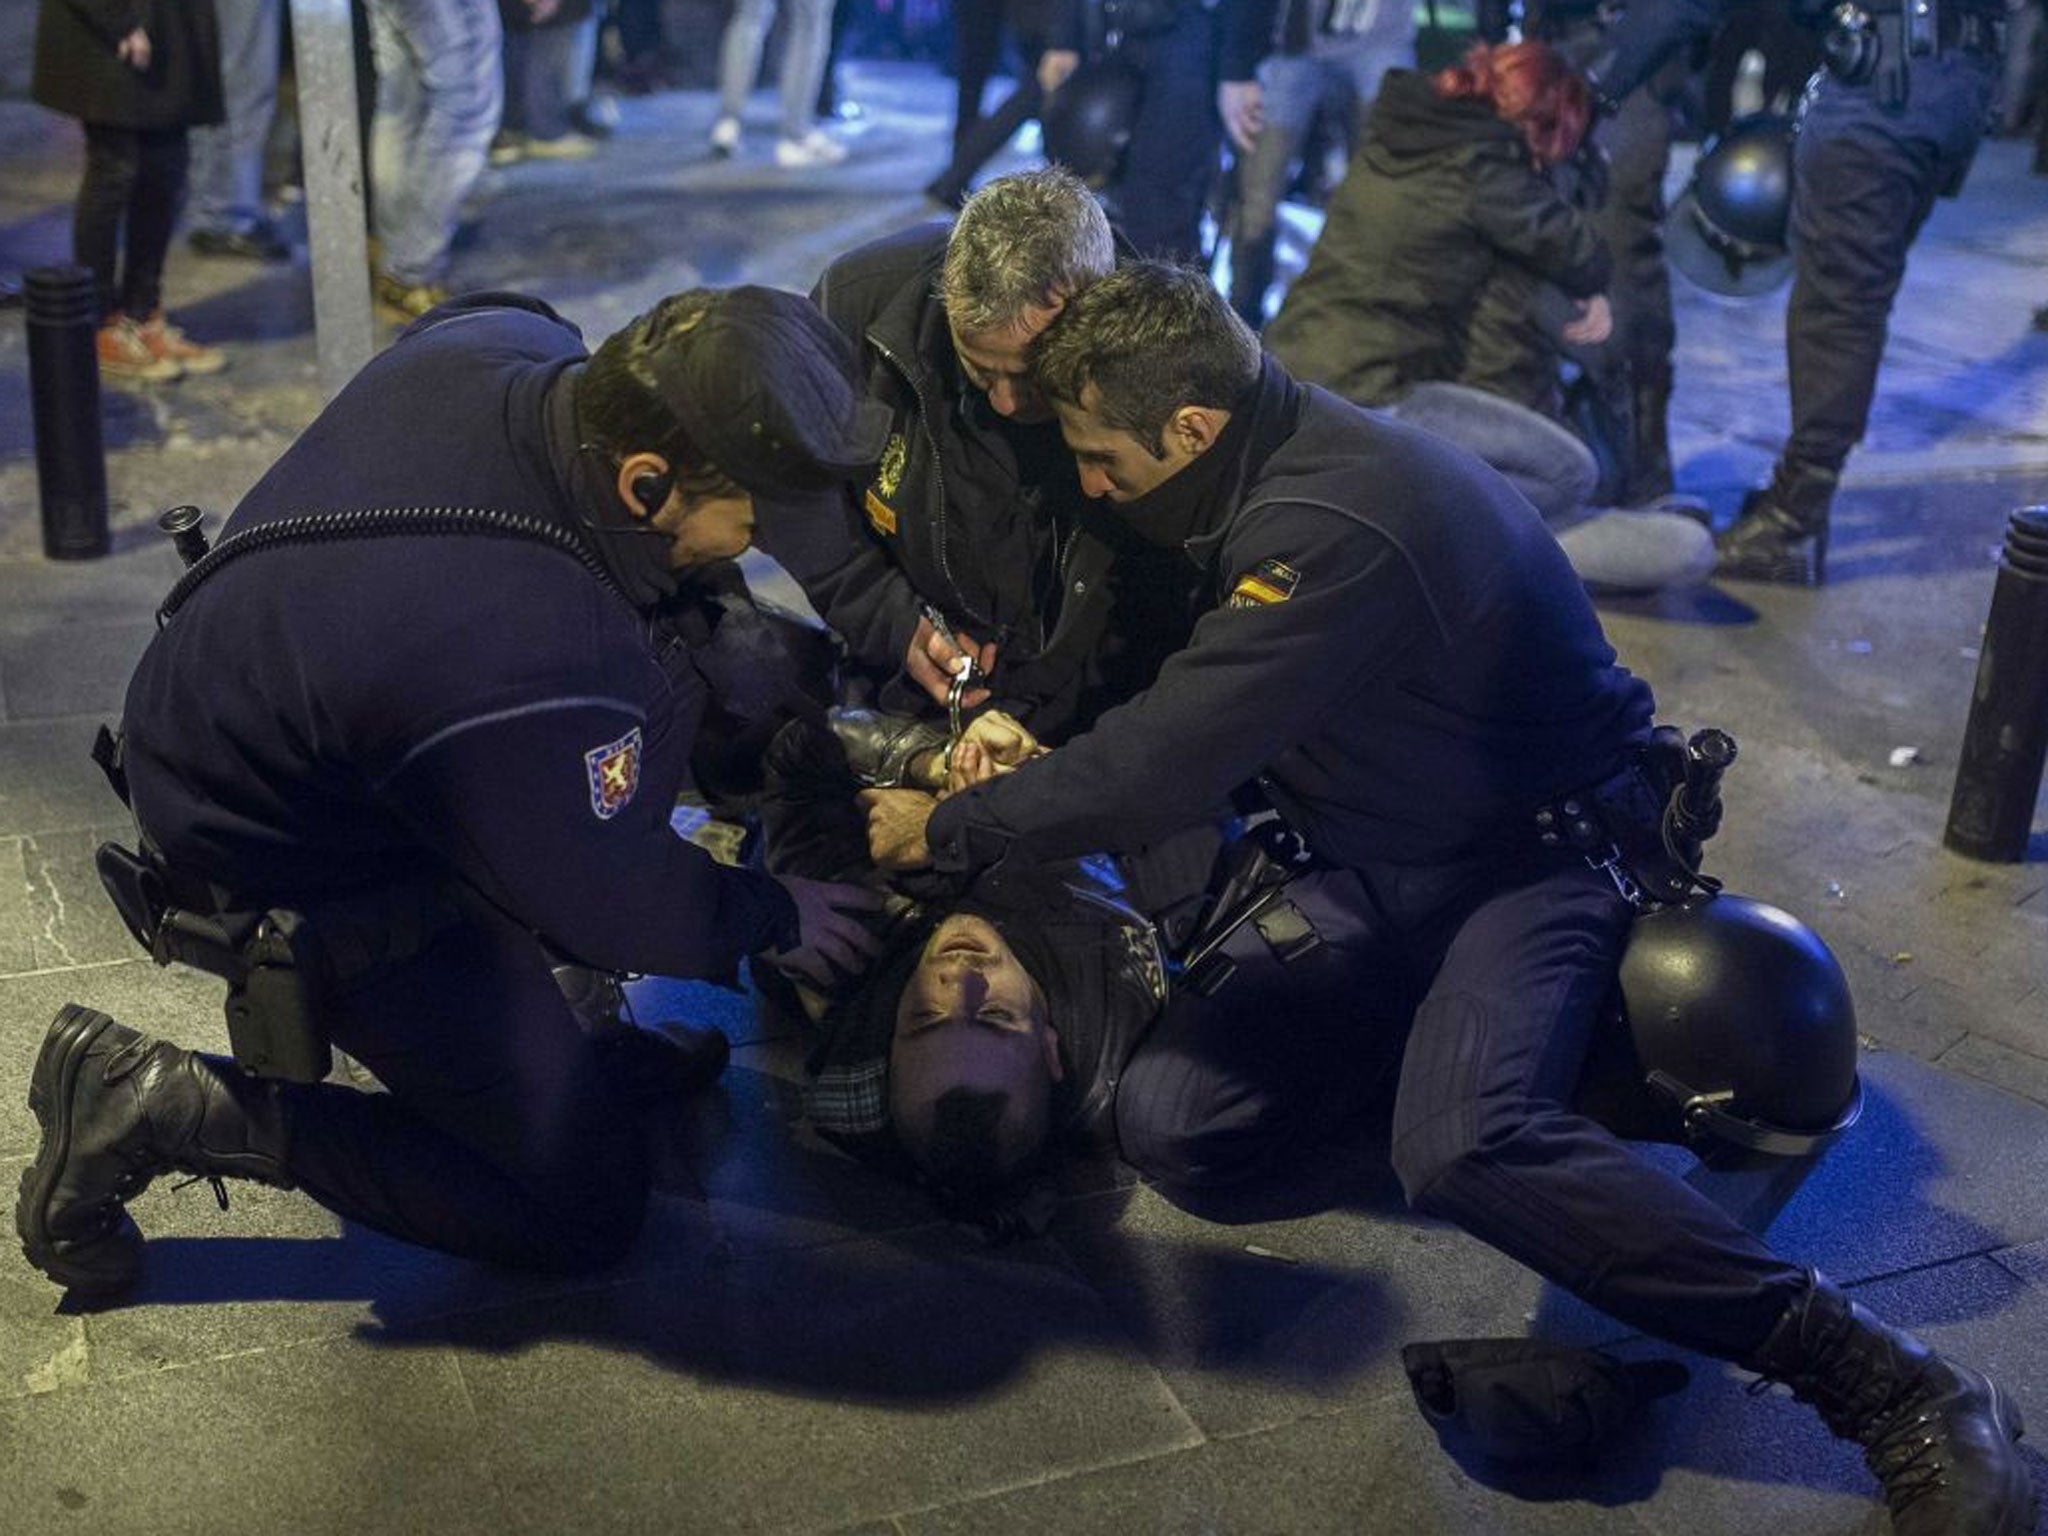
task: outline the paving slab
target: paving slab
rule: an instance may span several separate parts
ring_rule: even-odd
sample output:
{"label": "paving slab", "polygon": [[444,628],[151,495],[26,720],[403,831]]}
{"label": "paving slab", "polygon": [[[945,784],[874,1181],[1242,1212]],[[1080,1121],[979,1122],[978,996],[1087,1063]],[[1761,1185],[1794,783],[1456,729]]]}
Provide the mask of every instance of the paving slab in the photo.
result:
{"label": "paving slab", "polygon": [[806,1530],[839,1527],[901,1509],[1006,1486],[1049,1467],[1079,1469],[1176,1450],[1199,1437],[1172,1393],[1129,1344],[1099,1299],[1048,1245],[992,1257],[969,1240],[930,1231],[915,1237],[705,1262],[662,1279],[388,1332],[392,1352],[455,1353],[475,1416],[474,1453],[509,1498],[511,1530],[546,1532],[585,1527],[624,1531]]}
{"label": "paving slab", "polygon": [[[316,1536],[403,1530],[482,1536],[505,1529],[505,1496],[471,1451],[474,1419],[457,1366],[446,1357],[393,1358],[346,1341],[259,1353],[87,1387],[73,1386],[0,1401],[0,1486],[8,1490],[7,1529],[18,1536],[51,1536],[88,1529],[109,1536],[220,1536],[290,1529]],[[404,1446],[403,1465],[393,1466],[393,1446]]]}

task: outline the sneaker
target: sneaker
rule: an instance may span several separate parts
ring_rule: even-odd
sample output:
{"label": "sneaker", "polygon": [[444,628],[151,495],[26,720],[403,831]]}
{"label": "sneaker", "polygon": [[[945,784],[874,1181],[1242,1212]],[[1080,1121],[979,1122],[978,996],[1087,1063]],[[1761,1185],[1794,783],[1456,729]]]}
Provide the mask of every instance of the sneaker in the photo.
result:
{"label": "sneaker", "polygon": [[185,370],[176,360],[157,355],[143,338],[134,320],[116,314],[98,329],[96,341],[99,371],[104,378],[157,382],[177,380]]}
{"label": "sneaker", "polygon": [[579,161],[591,158],[598,149],[596,141],[587,135],[572,131],[555,138],[547,139],[535,138],[528,141],[525,148],[526,157],[541,160]]}
{"label": "sneaker", "polygon": [[374,279],[373,292],[376,303],[389,317],[405,322],[421,317],[452,296],[447,288],[437,283],[408,284],[386,272],[379,272]]}
{"label": "sneaker", "polygon": [[821,130],[813,129],[801,139],[784,138],[778,141],[775,152],[775,161],[778,167],[785,169],[804,169],[837,165],[847,158],[848,150]]}
{"label": "sneaker", "polygon": [[137,334],[155,357],[175,363],[185,374],[208,375],[221,372],[227,365],[227,356],[220,348],[193,341],[178,327],[168,322],[160,309],[136,327]]}
{"label": "sneaker", "polygon": [[271,262],[281,262],[290,259],[291,247],[273,225],[260,221],[243,228],[195,228],[188,236],[188,244],[195,253],[205,256]]}
{"label": "sneaker", "polygon": [[492,140],[488,153],[489,164],[496,166],[507,166],[519,163],[531,153],[532,143],[524,134],[511,131],[502,131]]}
{"label": "sneaker", "polygon": [[741,128],[738,118],[728,115],[722,115],[716,120],[710,134],[710,145],[714,155],[722,158],[734,155],[737,151],[741,138]]}

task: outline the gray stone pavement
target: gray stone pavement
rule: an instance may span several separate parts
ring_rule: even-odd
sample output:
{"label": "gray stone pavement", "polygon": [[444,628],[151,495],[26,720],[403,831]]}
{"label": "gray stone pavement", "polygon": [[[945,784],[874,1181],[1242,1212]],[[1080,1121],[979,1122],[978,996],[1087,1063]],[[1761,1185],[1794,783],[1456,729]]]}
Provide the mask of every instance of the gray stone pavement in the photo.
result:
{"label": "gray stone pavement", "polygon": [[[1883,1528],[1857,1458],[1781,1395],[1754,1398],[1712,1361],[1593,1473],[1514,1477],[1445,1457],[1409,1402],[1396,1353],[1406,1339],[1530,1331],[1658,1352],[1454,1231],[1406,1216],[1370,1141],[1267,1205],[1202,1221],[1107,1167],[1079,1167],[1047,1239],[992,1253],[806,1137],[796,1123],[797,1050],[730,993],[649,981],[641,1002],[720,1022],[737,1046],[725,1085],[673,1129],[648,1236],[619,1274],[573,1282],[504,1276],[347,1229],[297,1194],[247,1188],[223,1214],[203,1187],[153,1189],[136,1206],[152,1244],[144,1288],[115,1310],[75,1310],[8,1246],[0,1254],[0,1526],[9,1532],[644,1531],[1076,1532],[1841,1533]],[[1724,724],[1743,744],[1712,866],[1733,886],[1802,914],[1832,943],[1851,976],[1867,1046],[1868,1113],[1774,1222],[1772,1240],[2006,1382],[2041,1425],[2048,1417],[2048,833],[2020,866],[1974,865],[1939,844],[2005,512],[2048,493],[2048,341],[2026,325],[2047,290],[2048,207],[2018,145],[1987,145],[1966,195],[1929,224],[1899,303],[1879,409],[1842,501],[1834,584],[1819,593],[1736,587],[1606,609],[1612,637],[1676,722]],[[24,1082],[52,1009],[75,998],[193,1046],[221,1042],[214,988],[139,960],[94,886],[89,851],[121,818],[84,754],[94,723],[112,712],[176,564],[148,520],[180,500],[227,509],[316,407],[307,273],[201,261],[178,252],[169,288],[193,331],[229,344],[230,373],[106,400],[117,552],[84,566],[41,559],[20,319],[0,316],[0,1189],[8,1190],[35,1147]],[[628,102],[622,134],[598,161],[494,173],[459,280],[538,291],[598,335],[669,289],[747,279],[803,288],[831,253],[925,214],[916,192],[944,152],[946,87],[912,68],[855,70],[867,115],[843,170],[793,175],[705,158],[706,95]],[[1683,482],[1726,513],[1783,430],[1781,300],[1735,306],[1683,292],[1676,434]],[[62,258],[79,148],[68,128],[18,103],[0,103],[0,267]]]}

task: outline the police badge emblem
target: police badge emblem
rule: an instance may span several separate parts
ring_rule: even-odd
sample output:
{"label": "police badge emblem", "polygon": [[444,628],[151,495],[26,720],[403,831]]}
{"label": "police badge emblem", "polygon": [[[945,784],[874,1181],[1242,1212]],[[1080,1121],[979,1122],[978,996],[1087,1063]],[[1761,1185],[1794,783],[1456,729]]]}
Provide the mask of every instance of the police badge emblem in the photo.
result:
{"label": "police badge emblem", "polygon": [[1269,559],[1260,562],[1254,571],[1241,577],[1234,586],[1227,602],[1229,608],[1249,608],[1287,601],[1293,594],[1301,578],[1301,573],[1293,567],[1279,560]]}
{"label": "police badge emblem", "polygon": [[593,812],[601,820],[610,820],[631,801],[638,787],[642,742],[641,729],[636,725],[626,735],[611,743],[589,750],[584,754]]}

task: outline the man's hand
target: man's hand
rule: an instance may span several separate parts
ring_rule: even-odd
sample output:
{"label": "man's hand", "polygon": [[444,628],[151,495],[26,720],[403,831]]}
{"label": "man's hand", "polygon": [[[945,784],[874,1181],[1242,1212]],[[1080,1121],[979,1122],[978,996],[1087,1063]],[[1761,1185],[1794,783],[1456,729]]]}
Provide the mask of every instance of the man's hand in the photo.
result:
{"label": "man's hand", "polygon": [[764,956],[775,968],[821,987],[830,987],[836,975],[856,975],[877,952],[876,939],[856,914],[881,909],[883,897],[863,886],[789,876],[780,879],[797,906],[801,936],[797,947]]}
{"label": "man's hand", "polygon": [[1036,69],[1036,80],[1042,92],[1048,96],[1059,89],[1078,67],[1080,60],[1078,52],[1071,50],[1049,50],[1040,55]]}
{"label": "man's hand", "polygon": [[858,797],[867,814],[870,857],[879,869],[901,871],[927,867],[932,860],[924,829],[930,813],[937,802],[934,796],[919,790],[899,789],[871,789],[862,791]]}
{"label": "man's hand", "polygon": [[[965,632],[956,631],[952,640],[940,633],[928,618],[921,618],[905,656],[905,671],[938,705],[948,704],[950,687],[962,660],[971,658],[980,675],[987,676],[995,665],[997,651],[994,643],[981,643]],[[990,698],[989,689],[978,687],[968,689],[961,701],[964,707],[974,707]]]}
{"label": "man's hand", "polygon": [[1262,88],[1256,80],[1222,82],[1217,89],[1217,110],[1231,142],[1241,154],[1250,154],[1263,127],[1263,101]]}
{"label": "man's hand", "polygon": [[1605,342],[1612,333],[1612,314],[1608,299],[1604,294],[1598,294],[1589,299],[1577,302],[1578,317],[1561,327],[1561,334],[1565,340],[1576,345],[1596,345]]}
{"label": "man's hand", "polygon": [[140,74],[149,70],[152,55],[151,43],[145,28],[137,27],[119,41],[116,56]]}
{"label": "man's hand", "polygon": [[1021,764],[1048,751],[1023,725],[1000,710],[989,710],[969,722],[953,749],[945,793],[951,794],[1009,772]]}

